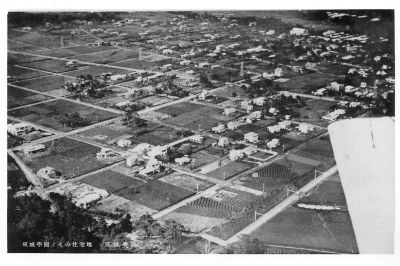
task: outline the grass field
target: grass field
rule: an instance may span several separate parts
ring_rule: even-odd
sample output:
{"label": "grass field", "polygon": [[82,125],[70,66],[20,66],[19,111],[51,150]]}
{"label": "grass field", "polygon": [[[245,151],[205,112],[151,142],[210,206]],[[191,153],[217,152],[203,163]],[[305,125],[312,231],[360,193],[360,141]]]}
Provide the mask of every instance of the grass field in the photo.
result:
{"label": "grass field", "polygon": [[126,188],[119,191],[116,194],[120,196],[136,202],[152,209],[161,210],[179,202],[180,201],[194,194],[192,193],[194,192],[175,186],[156,180],[152,180],[142,186],[135,188]]}
{"label": "grass field", "polygon": [[98,188],[104,189],[110,193],[114,193],[117,191],[127,187],[138,187],[144,183],[138,180],[111,170],[107,170],[105,171],[88,176],[80,180],[80,181]]}
{"label": "grass field", "polygon": [[46,96],[23,90],[18,88],[7,86],[7,109],[9,109],[34,103],[40,102],[46,100],[51,99],[51,97]]}
{"label": "grass field", "polygon": [[187,190],[195,192],[200,191],[202,191],[214,185],[214,183],[208,182],[209,181],[199,179],[189,175],[178,173],[173,173],[171,174],[163,177],[159,179],[160,181],[176,186],[180,187]]}

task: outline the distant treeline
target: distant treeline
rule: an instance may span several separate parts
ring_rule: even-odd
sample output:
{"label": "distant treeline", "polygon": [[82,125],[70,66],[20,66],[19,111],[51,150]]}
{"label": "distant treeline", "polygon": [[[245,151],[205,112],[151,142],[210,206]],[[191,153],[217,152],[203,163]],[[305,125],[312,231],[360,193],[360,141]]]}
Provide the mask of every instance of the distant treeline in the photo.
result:
{"label": "distant treeline", "polygon": [[31,26],[42,25],[47,22],[54,24],[59,24],[63,22],[70,22],[76,20],[99,21],[117,19],[124,12],[8,12],[8,26]]}

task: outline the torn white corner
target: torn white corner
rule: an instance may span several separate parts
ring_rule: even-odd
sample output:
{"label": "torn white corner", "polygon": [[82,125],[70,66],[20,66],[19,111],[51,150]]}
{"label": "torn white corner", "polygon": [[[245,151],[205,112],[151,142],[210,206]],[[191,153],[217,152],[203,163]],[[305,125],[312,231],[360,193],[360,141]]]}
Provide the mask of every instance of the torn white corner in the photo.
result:
{"label": "torn white corner", "polygon": [[363,118],[338,121],[328,126],[334,153],[346,198],[360,253],[365,254],[390,254],[394,252],[395,197],[395,129],[394,118],[384,117],[382,118]]}

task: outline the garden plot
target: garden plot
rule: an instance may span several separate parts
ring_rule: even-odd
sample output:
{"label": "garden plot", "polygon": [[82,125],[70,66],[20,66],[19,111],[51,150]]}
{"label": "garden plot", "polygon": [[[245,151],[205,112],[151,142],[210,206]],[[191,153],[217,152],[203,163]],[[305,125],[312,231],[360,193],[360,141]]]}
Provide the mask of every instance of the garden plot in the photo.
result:
{"label": "garden plot", "polygon": [[181,102],[165,107],[161,108],[156,111],[173,116],[177,116],[181,114],[190,112],[198,110],[204,107],[203,105],[193,103],[189,102]]}
{"label": "garden plot", "polygon": [[217,169],[213,171],[207,173],[207,175],[221,180],[226,180],[243,172],[253,167],[254,166],[247,163],[234,161],[230,163],[220,167]]}
{"label": "garden plot", "polygon": [[127,49],[114,49],[112,50],[104,51],[93,53],[76,56],[68,58],[72,60],[78,60],[80,61],[100,64],[108,64],[118,62],[124,60],[133,59],[138,57],[138,52],[136,51],[131,50]]}
{"label": "garden plot", "polygon": [[107,124],[109,125],[105,125],[88,129],[79,133],[79,135],[89,139],[96,142],[104,144],[115,143],[120,139],[124,138],[126,136],[132,136],[132,131],[129,127],[116,124]]}
{"label": "garden plot", "polygon": [[117,117],[117,114],[67,101],[61,100],[55,100],[57,101],[48,102],[15,110],[9,111],[8,115],[16,117],[54,129],[65,132],[74,129],[100,122],[106,120]]}
{"label": "garden plot", "polygon": [[221,219],[228,219],[235,213],[240,210],[209,198],[201,197],[186,205],[179,208],[174,212],[201,216],[206,217]]}
{"label": "garden plot", "polygon": [[116,211],[125,212],[129,213],[133,220],[138,220],[142,216],[146,214],[153,214],[157,211],[137,203],[113,194],[108,197],[100,201],[96,204],[94,208],[99,211],[103,211],[109,213],[116,213]]}
{"label": "garden plot", "polygon": [[46,147],[45,151],[32,156],[24,155],[21,151],[18,154],[27,166],[35,173],[40,169],[44,167],[49,166],[54,168],[68,178],[78,175],[82,175],[106,166],[114,162],[120,158],[114,157],[116,159],[110,160],[98,160],[96,157],[96,153],[100,151],[100,148],[68,138],[62,138],[49,142],[43,143]]}
{"label": "garden plot", "polygon": [[17,88],[13,87],[7,86],[7,108],[9,109],[17,107],[35,103],[51,99],[51,97],[46,96]]}
{"label": "garden plot", "polygon": [[110,193],[114,193],[124,188],[128,187],[132,188],[137,187],[143,184],[143,182],[133,178],[111,170],[108,170],[88,176],[80,180],[80,181],[98,188],[104,189]]}
{"label": "garden plot", "polygon": [[156,180],[151,180],[146,184],[136,188],[125,188],[115,193],[120,196],[136,202],[152,209],[161,210],[166,208],[194,194],[194,192],[172,185]]}
{"label": "garden plot", "polygon": [[229,206],[238,210],[241,210],[246,207],[250,205],[250,204],[258,199],[258,197],[254,195],[247,192],[242,191],[230,188],[231,187],[224,187],[220,189],[219,189],[213,194],[209,196],[207,196],[211,199],[221,203]]}
{"label": "garden plot", "polygon": [[[48,76],[46,77],[40,77],[36,79],[32,80],[28,80],[19,82],[16,82],[15,85],[41,92],[46,92],[50,94],[51,94],[51,91],[56,90],[62,89],[62,86],[66,84],[66,83],[70,83],[75,81],[75,78],[71,77],[59,76]],[[65,94],[69,93],[65,89]]]}
{"label": "garden plot", "polygon": [[35,78],[48,74],[41,72],[24,68],[16,66],[8,65],[7,68],[7,76],[10,76],[13,82],[14,81],[19,81],[27,79]]}
{"label": "garden plot", "polygon": [[180,187],[187,190],[195,192],[200,191],[202,191],[214,185],[216,185],[215,184],[205,180],[199,179],[189,175],[180,173],[173,173],[171,174],[163,177],[159,179],[160,181],[176,186]]}
{"label": "garden plot", "polygon": [[72,67],[66,66],[66,61],[62,60],[49,59],[43,60],[28,63],[24,63],[22,66],[30,68],[35,69],[56,73],[61,73],[76,70],[79,68],[77,67]]}

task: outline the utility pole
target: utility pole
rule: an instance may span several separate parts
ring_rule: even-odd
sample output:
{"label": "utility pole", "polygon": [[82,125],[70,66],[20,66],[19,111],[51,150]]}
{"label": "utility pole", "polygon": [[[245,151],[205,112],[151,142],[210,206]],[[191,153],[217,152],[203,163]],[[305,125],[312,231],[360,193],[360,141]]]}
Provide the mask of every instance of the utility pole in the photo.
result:
{"label": "utility pole", "polygon": [[321,174],[325,173],[320,171],[319,171],[315,169],[314,172],[314,179],[318,178],[317,177],[317,172]]}

